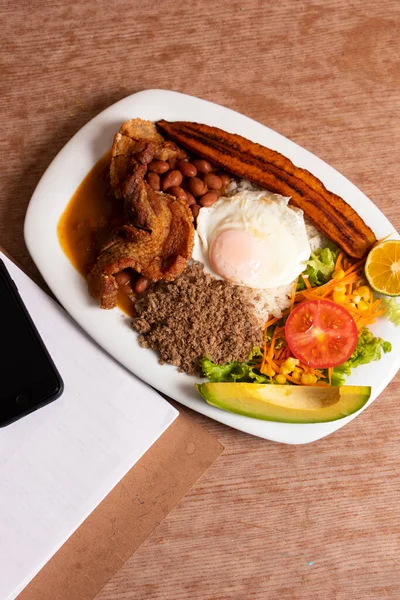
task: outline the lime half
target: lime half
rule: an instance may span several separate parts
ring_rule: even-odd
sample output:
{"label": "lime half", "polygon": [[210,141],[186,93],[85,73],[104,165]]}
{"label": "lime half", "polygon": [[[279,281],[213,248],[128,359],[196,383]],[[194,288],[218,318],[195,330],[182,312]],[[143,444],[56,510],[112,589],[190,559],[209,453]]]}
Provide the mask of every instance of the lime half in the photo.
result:
{"label": "lime half", "polygon": [[365,266],[365,275],[370,285],[375,291],[388,296],[400,296],[400,240],[387,240],[375,246],[370,252],[367,258]]}

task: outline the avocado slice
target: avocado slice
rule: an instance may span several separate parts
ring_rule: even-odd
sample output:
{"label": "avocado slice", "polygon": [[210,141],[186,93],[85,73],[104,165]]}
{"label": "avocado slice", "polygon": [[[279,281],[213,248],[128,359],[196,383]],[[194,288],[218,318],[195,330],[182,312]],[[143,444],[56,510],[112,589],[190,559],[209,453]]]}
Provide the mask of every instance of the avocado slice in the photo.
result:
{"label": "avocado slice", "polygon": [[211,405],[227,411],[244,415],[253,418],[271,421],[294,423],[318,423],[332,421],[343,418],[354,413],[364,406],[370,397],[371,393],[371,388],[367,386],[342,386],[336,387],[320,386],[299,386],[245,383],[211,383],[196,384],[197,389],[203,398]]}

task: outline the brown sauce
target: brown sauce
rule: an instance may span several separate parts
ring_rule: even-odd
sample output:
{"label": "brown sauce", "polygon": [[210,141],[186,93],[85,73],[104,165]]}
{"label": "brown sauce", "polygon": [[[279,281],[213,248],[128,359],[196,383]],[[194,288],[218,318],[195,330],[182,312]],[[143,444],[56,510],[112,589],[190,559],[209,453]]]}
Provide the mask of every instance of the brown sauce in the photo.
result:
{"label": "brown sauce", "polygon": [[[122,203],[115,198],[110,189],[108,181],[108,175],[111,155],[108,151],[97,163],[84,179],[72,197],[58,223],[58,238],[63,251],[77,270],[85,277],[92,266],[99,251],[109,235],[112,229],[122,223]],[[125,294],[118,292],[118,307],[131,317],[134,312],[133,301]]]}

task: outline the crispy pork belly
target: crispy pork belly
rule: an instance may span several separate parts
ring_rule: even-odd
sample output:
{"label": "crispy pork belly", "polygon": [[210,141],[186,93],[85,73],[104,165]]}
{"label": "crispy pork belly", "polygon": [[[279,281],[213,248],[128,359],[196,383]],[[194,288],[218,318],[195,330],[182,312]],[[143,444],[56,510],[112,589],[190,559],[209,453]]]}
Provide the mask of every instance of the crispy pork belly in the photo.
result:
{"label": "crispy pork belly", "polygon": [[131,268],[145,277],[153,281],[163,280],[168,281],[175,279],[184,269],[192,253],[194,240],[194,230],[192,213],[184,200],[151,189],[143,180],[143,169],[138,167],[133,174],[126,179],[121,188],[124,201],[125,224],[114,231],[111,237],[100,252],[87,278],[89,289],[92,295],[100,300],[100,308],[109,309],[116,306],[118,286],[114,275],[126,268]]}
{"label": "crispy pork belly", "polygon": [[117,198],[122,198],[121,186],[132,170],[132,163],[137,163],[146,165],[155,158],[166,161],[177,156],[178,150],[175,144],[171,142],[165,142],[163,138],[157,131],[156,127],[152,122],[139,119],[131,119],[123,124],[118,132],[114,137],[111,160],[110,171],[110,179],[111,185]]}

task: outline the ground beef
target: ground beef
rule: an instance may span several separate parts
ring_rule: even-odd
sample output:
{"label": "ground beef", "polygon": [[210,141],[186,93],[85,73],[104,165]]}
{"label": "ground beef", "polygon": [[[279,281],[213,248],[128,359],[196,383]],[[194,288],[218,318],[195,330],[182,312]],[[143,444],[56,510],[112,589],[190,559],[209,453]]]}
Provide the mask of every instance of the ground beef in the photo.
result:
{"label": "ground beef", "polygon": [[132,321],[133,329],[140,333],[139,341],[142,347],[154,349],[159,353],[161,362],[167,362],[190,374],[199,374],[199,360],[208,354],[215,363],[223,364],[232,360],[245,360],[254,346],[259,346],[262,342],[262,332],[246,288],[232,285],[224,281],[214,279],[204,273],[201,263],[193,263],[186,268],[182,275],[173,282],[153,284],[146,293],[141,296],[136,305],[137,316]]}

